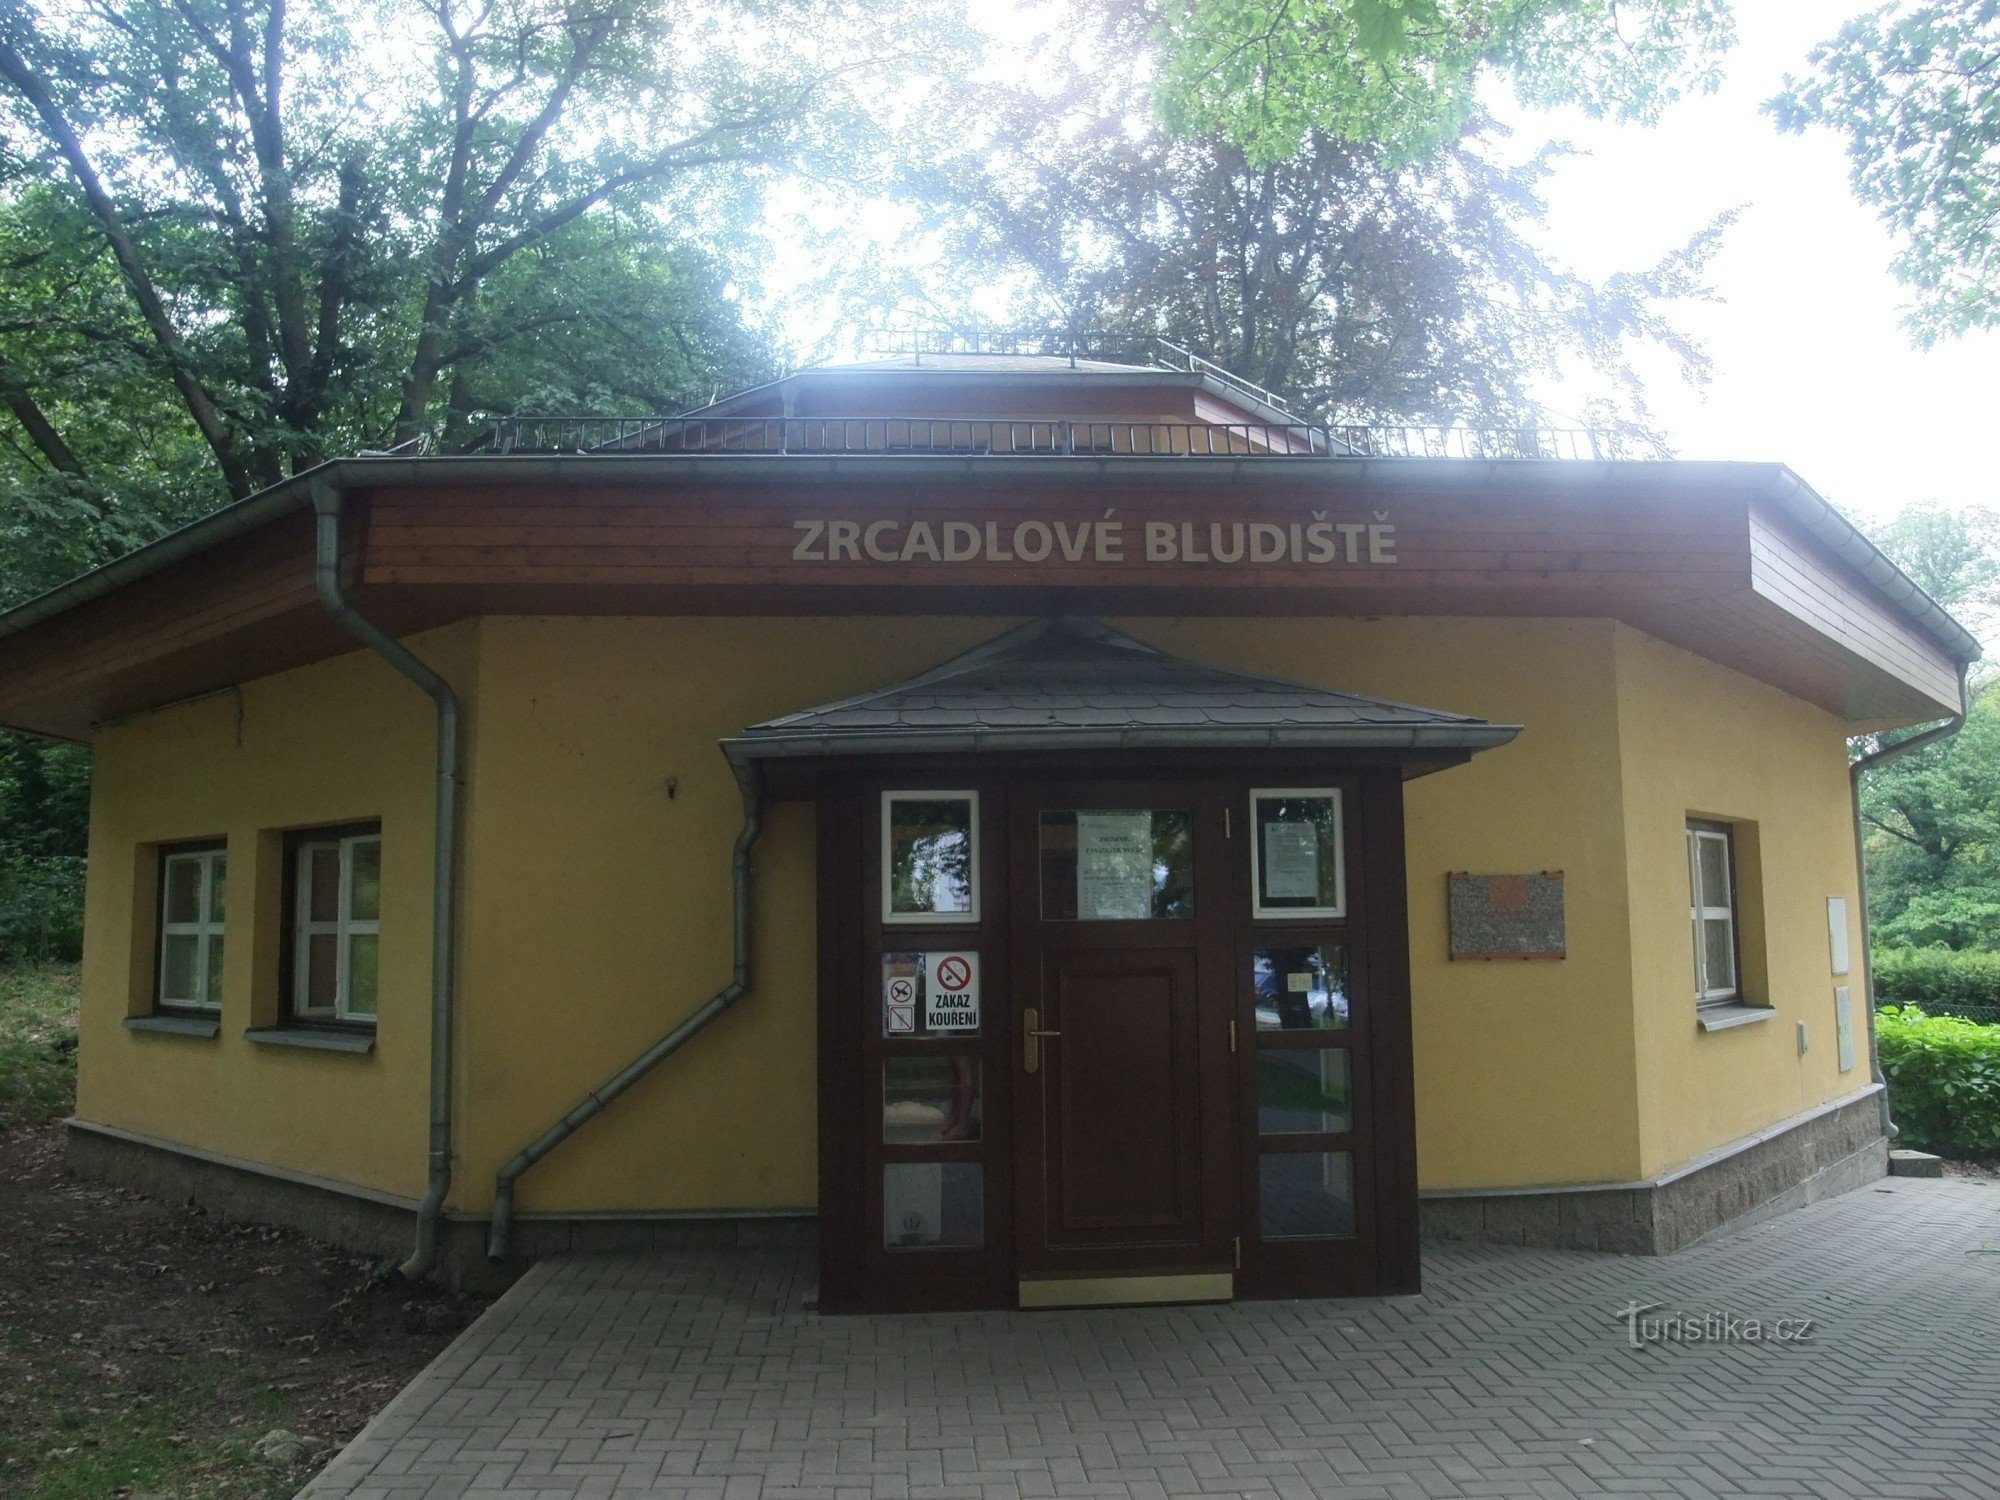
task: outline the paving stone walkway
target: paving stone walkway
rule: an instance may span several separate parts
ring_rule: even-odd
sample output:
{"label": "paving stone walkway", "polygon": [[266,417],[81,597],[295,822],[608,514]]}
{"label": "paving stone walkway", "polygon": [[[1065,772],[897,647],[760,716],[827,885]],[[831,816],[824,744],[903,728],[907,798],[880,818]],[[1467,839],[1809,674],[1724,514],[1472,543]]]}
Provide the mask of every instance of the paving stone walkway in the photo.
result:
{"label": "paving stone walkway", "polygon": [[[1365,1497],[1600,1496],[2000,1497],[2000,1184],[1895,1179],[1654,1259],[1498,1247],[1428,1246],[1421,1297],[1136,1310],[820,1318],[810,1310],[812,1267],[791,1255],[572,1258],[538,1265],[424,1373],[304,1492],[314,1500],[630,1497],[1152,1497],[1190,1494]],[[1620,1308],[1661,1303],[1649,1316],[1811,1319],[1810,1339],[1631,1345]]]}

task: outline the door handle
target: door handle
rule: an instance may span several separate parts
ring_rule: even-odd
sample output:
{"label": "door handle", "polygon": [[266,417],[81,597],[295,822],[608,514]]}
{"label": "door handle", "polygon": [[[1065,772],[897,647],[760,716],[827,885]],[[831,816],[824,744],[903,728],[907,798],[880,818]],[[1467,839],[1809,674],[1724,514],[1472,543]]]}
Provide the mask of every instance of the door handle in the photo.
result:
{"label": "door handle", "polygon": [[1026,1008],[1023,1012],[1023,1067],[1025,1072],[1032,1074],[1038,1072],[1041,1060],[1041,1039],[1046,1038],[1057,1038],[1060,1031],[1039,1029],[1040,1014],[1037,1008]]}

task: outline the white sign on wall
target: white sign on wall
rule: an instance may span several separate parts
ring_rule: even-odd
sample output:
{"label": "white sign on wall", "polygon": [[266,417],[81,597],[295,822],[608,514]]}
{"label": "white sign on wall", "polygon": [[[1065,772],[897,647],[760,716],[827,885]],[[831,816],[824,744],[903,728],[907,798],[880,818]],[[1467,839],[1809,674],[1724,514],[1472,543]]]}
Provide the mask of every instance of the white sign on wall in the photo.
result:
{"label": "white sign on wall", "polygon": [[1834,976],[1844,976],[1849,973],[1850,964],[1847,904],[1845,897],[1832,897],[1827,899],[1831,970]]}
{"label": "white sign on wall", "polygon": [[977,1031],[980,1023],[980,1001],[978,955],[974,952],[931,952],[926,954],[925,1028],[927,1032]]}

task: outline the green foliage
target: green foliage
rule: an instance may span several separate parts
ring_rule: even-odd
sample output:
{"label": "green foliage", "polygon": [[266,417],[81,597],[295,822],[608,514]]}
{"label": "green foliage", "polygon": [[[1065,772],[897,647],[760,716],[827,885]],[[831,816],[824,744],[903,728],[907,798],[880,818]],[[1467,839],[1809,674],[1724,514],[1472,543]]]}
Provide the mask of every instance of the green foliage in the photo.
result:
{"label": "green foliage", "polygon": [[1728,0],[1277,0],[1164,0],[1157,17],[1165,53],[1160,98],[1166,121],[1179,134],[1228,138],[1258,167],[1289,159],[1317,132],[1346,143],[1379,145],[1393,161],[1412,161],[1457,138],[1476,115],[1476,87],[1488,73],[1509,76],[1524,99],[1633,120],[1651,120],[1672,99],[1715,86],[1718,59],[1734,38]]}
{"label": "green foliage", "polygon": [[1936,504],[1917,504],[1904,509],[1888,523],[1870,529],[1875,544],[1938,603],[1952,612],[1976,634],[1991,623],[2000,607],[2000,514],[1978,505],[1950,511]]}
{"label": "green foliage", "polygon": [[0,859],[0,963],[74,961],[81,956],[85,862],[82,858],[53,856],[34,857],[15,854]]}
{"label": "green foliage", "polygon": [[1992,1018],[2000,1018],[2000,952],[1953,951],[1942,947],[1909,947],[1879,946],[1872,951],[1872,969],[1876,999],[1880,1004],[1917,1007],[1931,1013],[1990,1012]]}
{"label": "green foliage", "polygon": [[46,1124],[69,1112],[74,1100],[77,976],[72,968],[0,968],[0,1132],[18,1125]]}
{"label": "green foliage", "polygon": [[752,271],[764,189],[783,172],[863,185],[880,180],[898,140],[919,143],[970,54],[960,0],[538,0],[341,7],[322,0],[17,1],[0,14],[0,502],[0,603],[86,567],[199,513],[331,456],[436,433],[455,446],[477,442],[484,416],[560,407],[620,414],[666,410],[773,374],[775,353],[745,316],[735,285]]}
{"label": "green foliage", "polygon": [[2000,684],[1976,694],[1965,724],[1957,735],[1920,749],[1863,776],[1862,805],[1873,934],[1877,941],[1920,946],[1938,942],[1954,948],[2000,949],[2000,783]]}
{"label": "green foliage", "polygon": [[1881,1064],[1889,1086],[1891,1110],[1906,1145],[1952,1157],[1990,1158],[2000,1154],[2000,1027],[1944,1016],[1928,1016],[1913,1005],[1879,1010],[1876,1025]]}
{"label": "green foliage", "polygon": [[1846,139],[1852,186],[1861,203],[1875,211],[1901,243],[1896,272],[1916,296],[1907,323],[1923,344],[2000,323],[2000,0],[1907,0],[1868,12],[1810,54],[1811,74],[1787,80],[1786,89],[1769,106],[1784,129],[1829,126]]}
{"label": "green foliage", "polygon": [[1560,377],[1596,376],[1610,419],[1645,420],[1626,357],[1639,344],[1665,348],[1692,379],[1705,373],[1703,358],[1660,314],[1668,300],[1700,295],[1714,228],[1655,268],[1594,283],[1566,271],[1538,248],[1543,185],[1562,152],[1551,147],[1520,167],[1499,164],[1497,133],[1486,127],[1419,162],[1400,166],[1384,151],[1309,129],[1285,159],[1262,166],[1222,136],[1176,137],[1151,120],[1152,34],[1126,18],[1091,11],[1045,41],[1019,89],[987,91],[984,130],[910,178],[909,197],[926,206],[943,251],[936,276],[914,288],[868,289],[877,304],[901,297],[916,322],[931,309],[962,325],[963,283],[1010,288],[1022,319],[1105,335],[1113,352],[1164,336],[1285,397],[1297,411],[1336,420],[1511,424],[1536,418],[1535,389]]}
{"label": "green foliage", "polygon": [[87,840],[89,756],[83,749],[0,735],[0,965],[76,959],[80,955],[84,861]]}
{"label": "green foliage", "polygon": [[[1864,774],[1861,800],[1872,938],[1893,947],[2000,950],[2000,681],[1975,682],[1966,723],[1957,734]],[[2000,516],[1977,507],[1955,512],[1920,504],[1872,531],[1875,542],[1920,586],[1976,632],[1989,633],[2000,608]],[[1896,736],[1866,740],[1868,749]]]}

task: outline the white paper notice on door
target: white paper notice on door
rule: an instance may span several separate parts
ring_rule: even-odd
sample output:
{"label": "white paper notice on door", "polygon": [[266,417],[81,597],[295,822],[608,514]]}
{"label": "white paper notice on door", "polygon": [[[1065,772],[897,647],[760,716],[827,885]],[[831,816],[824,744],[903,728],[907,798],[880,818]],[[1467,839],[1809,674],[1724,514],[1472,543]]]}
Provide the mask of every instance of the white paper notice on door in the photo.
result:
{"label": "white paper notice on door", "polygon": [[1077,812],[1077,917],[1083,920],[1132,920],[1151,916],[1153,885],[1152,812],[1081,812]]}
{"label": "white paper notice on door", "polygon": [[1263,828],[1264,896],[1266,900],[1304,898],[1317,901],[1319,894],[1319,830],[1314,823],[1266,821]]}

